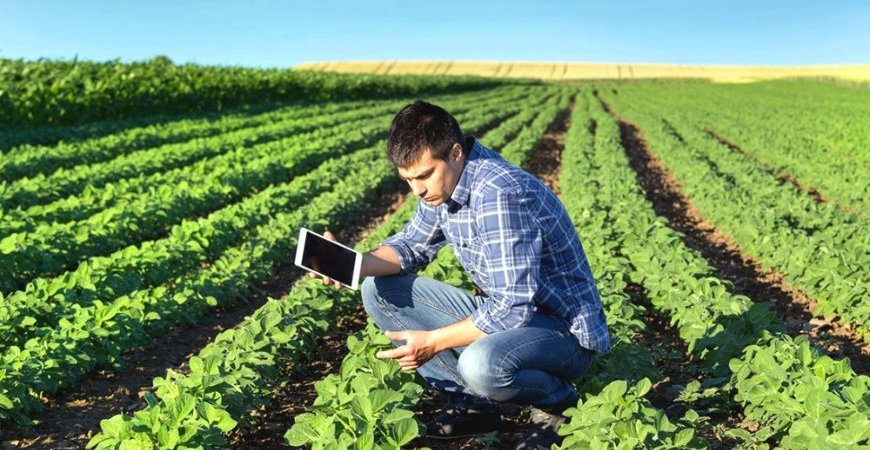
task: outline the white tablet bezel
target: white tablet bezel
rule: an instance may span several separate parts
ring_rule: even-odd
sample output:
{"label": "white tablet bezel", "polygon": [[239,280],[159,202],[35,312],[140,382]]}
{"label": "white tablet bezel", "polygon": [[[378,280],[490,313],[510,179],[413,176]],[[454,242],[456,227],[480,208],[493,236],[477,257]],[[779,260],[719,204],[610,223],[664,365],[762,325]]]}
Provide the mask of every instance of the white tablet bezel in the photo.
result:
{"label": "white tablet bezel", "polygon": [[299,236],[297,242],[297,249],[295,259],[295,265],[301,268],[329,279],[333,280],[333,282],[340,282],[313,269],[302,264],[303,248],[304,250],[307,234],[308,232],[331,242],[336,245],[351,251],[355,254],[355,260],[352,281],[351,285],[342,284],[342,286],[346,286],[354,290],[358,290],[361,267],[362,254],[352,248],[331,240],[320,234],[312,231],[304,227],[301,227]]}

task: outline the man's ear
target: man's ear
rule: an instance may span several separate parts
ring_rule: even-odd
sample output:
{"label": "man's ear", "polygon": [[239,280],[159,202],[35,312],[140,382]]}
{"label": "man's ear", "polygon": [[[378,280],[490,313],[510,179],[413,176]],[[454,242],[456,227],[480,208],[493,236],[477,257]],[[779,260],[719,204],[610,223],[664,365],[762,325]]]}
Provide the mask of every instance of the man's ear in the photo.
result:
{"label": "man's ear", "polygon": [[462,146],[458,143],[454,143],[454,144],[451,150],[451,157],[454,161],[458,161],[461,157],[463,152]]}

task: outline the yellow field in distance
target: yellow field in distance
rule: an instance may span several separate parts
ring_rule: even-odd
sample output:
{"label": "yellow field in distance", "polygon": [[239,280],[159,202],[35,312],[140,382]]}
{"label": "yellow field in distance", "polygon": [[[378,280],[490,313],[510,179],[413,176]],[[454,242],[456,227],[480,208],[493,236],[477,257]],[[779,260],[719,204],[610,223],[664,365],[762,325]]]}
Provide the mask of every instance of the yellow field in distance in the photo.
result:
{"label": "yellow field in distance", "polygon": [[747,82],[768,79],[801,77],[820,78],[835,78],[853,81],[870,81],[870,65],[780,66],[679,65],[591,63],[494,62],[456,61],[346,61],[342,62],[311,62],[299,64],[294,68],[312,70],[351,73],[450,75],[475,75],[491,77],[534,78],[550,80],[680,78],[707,79],[720,82]]}

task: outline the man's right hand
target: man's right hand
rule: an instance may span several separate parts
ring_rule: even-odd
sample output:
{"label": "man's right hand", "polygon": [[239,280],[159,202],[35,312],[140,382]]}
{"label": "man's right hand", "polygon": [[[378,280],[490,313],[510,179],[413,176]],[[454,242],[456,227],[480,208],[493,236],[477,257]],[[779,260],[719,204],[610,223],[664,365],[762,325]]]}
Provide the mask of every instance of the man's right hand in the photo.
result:
{"label": "man's right hand", "polygon": [[[322,279],[324,284],[328,286],[330,285],[334,285],[335,289],[340,291],[342,284],[327,277],[317,274],[313,272],[309,272],[309,275],[313,278],[318,279]],[[337,242],[335,236],[331,232],[327,231],[323,233],[323,236],[332,241]]]}

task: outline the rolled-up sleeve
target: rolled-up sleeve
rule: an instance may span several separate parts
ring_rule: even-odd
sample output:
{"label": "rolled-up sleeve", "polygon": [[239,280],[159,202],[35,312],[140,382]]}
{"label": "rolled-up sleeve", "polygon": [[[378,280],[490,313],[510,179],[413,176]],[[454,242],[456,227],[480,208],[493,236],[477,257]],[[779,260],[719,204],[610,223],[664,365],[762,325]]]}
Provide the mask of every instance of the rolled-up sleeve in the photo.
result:
{"label": "rolled-up sleeve", "polygon": [[439,223],[437,213],[435,209],[419,202],[413,218],[404,226],[402,231],[384,240],[380,245],[385,245],[394,249],[399,256],[402,272],[414,272],[427,265],[432,261],[442,247],[447,243]]}
{"label": "rolled-up sleeve", "polygon": [[486,194],[475,219],[482,241],[484,257],[488,266],[491,279],[491,289],[488,300],[472,313],[472,322],[480,330],[488,334],[509,329],[522,327],[530,321],[535,310],[534,298],[538,290],[542,249],[542,231],[531,210],[531,200],[519,193],[508,191],[497,191]]}

